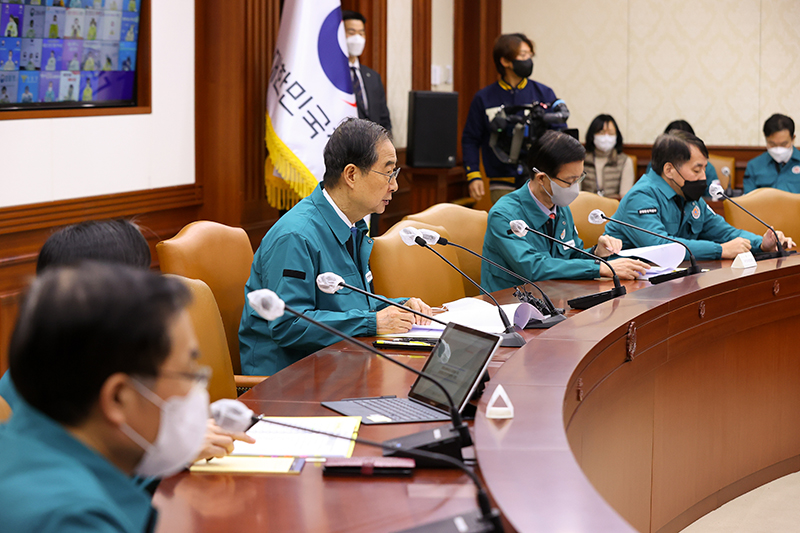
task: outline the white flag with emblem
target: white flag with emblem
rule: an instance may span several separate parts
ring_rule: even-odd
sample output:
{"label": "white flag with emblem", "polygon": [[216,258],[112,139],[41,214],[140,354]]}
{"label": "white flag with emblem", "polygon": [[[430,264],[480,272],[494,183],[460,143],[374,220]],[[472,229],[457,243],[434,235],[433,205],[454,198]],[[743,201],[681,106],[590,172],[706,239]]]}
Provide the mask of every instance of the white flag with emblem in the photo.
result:
{"label": "white flag with emblem", "polygon": [[333,131],[345,118],[357,116],[357,112],[348,63],[340,0],[285,0],[267,91],[266,142],[269,153],[266,174],[267,199],[273,207],[287,209],[312,192],[324,175],[323,149]]}

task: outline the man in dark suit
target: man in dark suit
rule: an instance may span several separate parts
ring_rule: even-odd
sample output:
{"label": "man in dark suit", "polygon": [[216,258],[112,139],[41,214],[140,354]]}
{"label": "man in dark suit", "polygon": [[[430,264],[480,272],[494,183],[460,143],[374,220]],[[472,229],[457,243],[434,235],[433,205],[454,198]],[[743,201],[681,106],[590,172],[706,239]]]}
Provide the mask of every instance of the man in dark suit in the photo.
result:
{"label": "man in dark suit", "polygon": [[349,62],[358,111],[358,117],[368,119],[383,126],[387,131],[391,132],[391,120],[386,101],[386,96],[380,75],[375,71],[361,64],[358,59],[363,51],[366,42],[365,33],[366,18],[360,13],[352,11],[344,10],[342,16],[345,30],[349,56]]}

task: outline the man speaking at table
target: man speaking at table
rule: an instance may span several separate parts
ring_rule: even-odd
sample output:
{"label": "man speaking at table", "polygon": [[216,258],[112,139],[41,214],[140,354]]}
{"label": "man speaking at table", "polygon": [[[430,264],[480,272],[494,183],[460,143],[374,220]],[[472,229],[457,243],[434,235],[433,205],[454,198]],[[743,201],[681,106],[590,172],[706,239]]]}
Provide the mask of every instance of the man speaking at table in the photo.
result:
{"label": "man speaking at table", "polygon": [[[397,187],[397,156],[387,131],[381,126],[367,120],[353,118],[345,121],[333,132],[324,150],[325,173],[323,181],[310,196],[302,200],[276,223],[266,235],[255,255],[245,293],[264,288],[274,291],[290,306],[349,335],[358,336],[407,332],[415,322],[427,322],[403,310],[383,304],[351,291],[326,294],[316,288],[316,276],[329,271],[341,275],[346,283],[370,291],[373,279],[368,265],[373,242],[367,235],[368,229],[363,217],[372,213],[383,213]],[[270,375],[308,355],[340,340],[302,319],[288,315],[266,322],[245,302],[239,331],[241,364],[244,374]],[[396,300],[415,310],[430,314],[430,307],[417,298]]]}
{"label": "man speaking at table", "polygon": [[[621,201],[614,218],[657,233],[671,236],[684,242],[698,260],[734,259],[738,254],[754,249],[773,252],[778,248],[774,233],[768,229],[763,237],[730,226],[723,218],[712,211],[702,198],[706,185],[705,169],[708,157],[708,152],[702,140],[689,132],[673,130],[656,138],[652,153],[652,167],[633,187]],[[634,229],[608,222],[606,226],[606,233],[622,240],[624,248],[639,247],[661,244],[669,242]],[[789,249],[795,244],[778,230],[777,235]]]}

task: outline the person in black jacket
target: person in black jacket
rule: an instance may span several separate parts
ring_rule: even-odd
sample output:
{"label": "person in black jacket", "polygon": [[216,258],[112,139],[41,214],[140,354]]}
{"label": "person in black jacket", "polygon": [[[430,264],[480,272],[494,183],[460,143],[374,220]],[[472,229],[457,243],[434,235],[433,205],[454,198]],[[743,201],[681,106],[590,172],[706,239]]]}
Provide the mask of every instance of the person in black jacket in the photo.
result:
{"label": "person in black jacket", "polygon": [[386,101],[386,96],[380,75],[375,71],[361,64],[358,59],[363,51],[366,42],[365,33],[366,18],[360,13],[347,10],[342,11],[349,57],[349,63],[358,112],[358,117],[368,119],[383,126],[387,131],[391,132],[391,120]]}

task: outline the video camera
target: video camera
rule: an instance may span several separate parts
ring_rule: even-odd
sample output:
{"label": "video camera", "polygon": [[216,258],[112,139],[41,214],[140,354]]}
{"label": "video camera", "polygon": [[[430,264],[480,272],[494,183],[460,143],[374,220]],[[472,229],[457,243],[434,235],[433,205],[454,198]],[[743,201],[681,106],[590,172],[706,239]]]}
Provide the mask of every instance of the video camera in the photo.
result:
{"label": "video camera", "polygon": [[559,99],[551,104],[536,102],[528,104],[501,107],[490,123],[491,132],[489,142],[490,146],[500,161],[510,164],[517,164],[522,160],[536,140],[548,129],[563,130],[570,113],[564,101]]}

